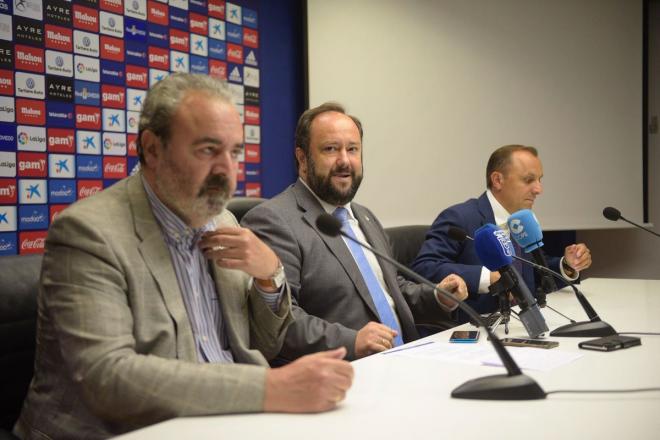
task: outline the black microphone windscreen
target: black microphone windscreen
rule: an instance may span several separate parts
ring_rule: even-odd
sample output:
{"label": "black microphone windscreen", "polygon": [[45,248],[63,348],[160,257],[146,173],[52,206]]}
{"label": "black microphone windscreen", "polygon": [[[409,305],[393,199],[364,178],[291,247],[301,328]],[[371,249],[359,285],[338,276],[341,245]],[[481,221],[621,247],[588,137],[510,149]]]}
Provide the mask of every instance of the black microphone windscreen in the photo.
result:
{"label": "black microphone windscreen", "polygon": [[329,236],[339,236],[341,229],[341,222],[336,218],[330,214],[325,213],[318,216],[316,220],[316,225],[321,232]]}
{"label": "black microphone windscreen", "polygon": [[467,233],[462,229],[457,227],[451,226],[448,229],[448,235],[451,239],[459,242],[463,242],[467,237]]}
{"label": "black microphone windscreen", "polygon": [[613,207],[607,207],[603,209],[603,216],[607,219],[612,221],[616,221],[620,219],[621,218],[621,214],[619,210]]}

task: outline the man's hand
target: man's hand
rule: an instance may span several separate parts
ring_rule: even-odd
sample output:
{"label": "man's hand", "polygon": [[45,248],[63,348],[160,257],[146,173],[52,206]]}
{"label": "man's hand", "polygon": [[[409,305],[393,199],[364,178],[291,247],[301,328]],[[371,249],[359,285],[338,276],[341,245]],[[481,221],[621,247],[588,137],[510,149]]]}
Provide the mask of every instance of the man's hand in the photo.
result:
{"label": "man's hand", "polygon": [[224,268],[241,270],[257,279],[267,280],[277,271],[279,260],[275,253],[249,229],[238,227],[221,227],[204,235],[199,244],[206,258],[214,260],[217,265]]}
{"label": "man's hand", "polygon": [[[459,275],[451,274],[443,279],[437,286],[440,288],[450,292],[457,301],[463,301],[468,297],[468,293],[466,283]],[[438,299],[442,304],[451,309],[456,308],[457,303],[445,297],[445,296],[437,292]]]}
{"label": "man's hand", "polygon": [[501,278],[501,274],[497,271],[495,271],[490,273],[490,285],[495,284]]}
{"label": "man's hand", "polygon": [[577,271],[581,271],[591,266],[592,261],[590,252],[586,245],[582,243],[578,243],[580,244],[575,244],[565,247],[564,260],[573,270]]}
{"label": "man's hand", "polygon": [[396,331],[385,325],[377,322],[370,322],[358,331],[355,343],[355,353],[358,358],[363,357],[392,348],[394,339],[397,335]]}
{"label": "man's hand", "polygon": [[345,398],[346,393],[352,384],[353,376],[353,369],[351,364],[343,359],[346,354],[346,349],[342,347],[334,350],[321,352],[302,357],[283,367],[267,370],[264,404],[264,412],[320,412],[332,409]]}

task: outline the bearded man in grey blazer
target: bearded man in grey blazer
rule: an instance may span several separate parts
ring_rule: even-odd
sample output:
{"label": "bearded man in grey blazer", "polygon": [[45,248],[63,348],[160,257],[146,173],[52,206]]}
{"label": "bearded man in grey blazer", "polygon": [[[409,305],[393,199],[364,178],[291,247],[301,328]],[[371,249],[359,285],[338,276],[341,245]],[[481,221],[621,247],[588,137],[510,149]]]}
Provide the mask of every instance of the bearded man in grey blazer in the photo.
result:
{"label": "bearded man in grey blazer", "polygon": [[35,374],[14,432],[21,438],[104,438],[173,417],[259,411],[313,412],[331,409],[343,398],[352,381],[352,369],[341,350],[319,353],[282,368],[268,369],[267,360],[279,352],[286,328],[291,322],[290,295],[281,264],[273,251],[247,229],[241,228],[224,206],[236,188],[238,158],[243,148],[243,129],[225,84],[206,76],[175,74],[158,83],[148,94],[141,114],[138,147],[142,170],[106,190],[67,208],[53,222],[47,238],[38,303],[38,325]]}
{"label": "bearded man in grey blazer", "polygon": [[[384,230],[374,214],[365,207],[352,202],[362,179],[362,125],[356,117],[347,115],[340,104],[327,103],[302,113],[296,131],[296,155],[299,179],[285,191],[248,212],[241,222],[275,250],[282,262],[292,290],[294,322],[289,326],[279,361],[288,362],[308,353],[346,346],[349,360],[359,358],[419,338],[415,323],[434,323],[442,325],[451,322],[450,312],[457,306],[455,302],[437,295],[434,289],[407,281],[398,275],[393,267],[341,237],[327,237],[318,230],[315,223],[318,216],[326,212],[342,217],[345,229],[380,252],[389,253],[390,249]],[[438,285],[453,292],[454,298],[460,301],[468,297],[464,281],[456,275],[450,275]]]}

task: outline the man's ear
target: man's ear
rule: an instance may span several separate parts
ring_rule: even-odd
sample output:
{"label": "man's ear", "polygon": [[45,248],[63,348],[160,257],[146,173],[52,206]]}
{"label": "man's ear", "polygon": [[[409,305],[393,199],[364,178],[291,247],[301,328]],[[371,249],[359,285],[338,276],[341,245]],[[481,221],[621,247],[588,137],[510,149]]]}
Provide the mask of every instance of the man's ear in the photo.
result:
{"label": "man's ear", "polygon": [[493,171],[490,176],[492,188],[497,190],[501,190],[502,184],[504,177],[503,173],[502,173],[498,171]]}
{"label": "man's ear", "polygon": [[157,162],[160,157],[162,148],[161,141],[159,137],[155,135],[152,131],[148,130],[144,130],[140,138],[141,145],[146,165],[148,166],[153,165]]}
{"label": "man's ear", "polygon": [[298,164],[298,175],[306,179],[307,175],[307,171],[308,167],[307,160],[307,156],[301,147],[295,147],[295,154]]}

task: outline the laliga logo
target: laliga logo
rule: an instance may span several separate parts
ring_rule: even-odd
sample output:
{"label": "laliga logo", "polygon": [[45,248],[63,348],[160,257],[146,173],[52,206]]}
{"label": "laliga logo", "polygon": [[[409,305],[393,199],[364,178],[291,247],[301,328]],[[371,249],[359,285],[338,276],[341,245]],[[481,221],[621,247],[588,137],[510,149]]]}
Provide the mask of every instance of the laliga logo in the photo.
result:
{"label": "laliga logo", "polygon": [[27,133],[23,132],[21,132],[18,136],[18,140],[19,144],[24,145],[26,145],[28,141],[28,137]]}
{"label": "laliga logo", "polygon": [[112,141],[108,138],[107,138],[103,141],[103,145],[104,149],[108,150],[112,148]]}
{"label": "laliga logo", "polygon": [[84,68],[84,64],[82,63],[78,63],[76,67],[76,69],[79,73],[83,73],[85,69]]}
{"label": "laliga logo", "polygon": [[135,117],[131,116],[128,121],[128,123],[129,127],[133,128],[136,127],[137,123],[137,119]]}

